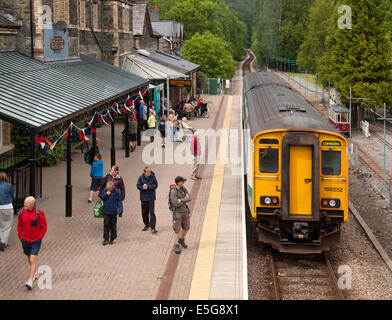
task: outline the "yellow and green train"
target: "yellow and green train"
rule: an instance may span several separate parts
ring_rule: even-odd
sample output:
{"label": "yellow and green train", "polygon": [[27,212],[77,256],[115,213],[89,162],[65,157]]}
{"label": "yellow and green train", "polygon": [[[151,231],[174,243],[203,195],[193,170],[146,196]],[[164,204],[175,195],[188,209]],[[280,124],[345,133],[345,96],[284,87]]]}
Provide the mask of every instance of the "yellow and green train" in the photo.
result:
{"label": "yellow and green train", "polygon": [[244,76],[243,97],[244,162],[246,173],[246,189],[249,209],[258,234],[259,241],[269,244],[280,252],[299,253],[318,253],[328,250],[340,241],[342,223],[348,221],[348,143],[345,137],[329,124],[315,109],[271,72],[257,71]]}

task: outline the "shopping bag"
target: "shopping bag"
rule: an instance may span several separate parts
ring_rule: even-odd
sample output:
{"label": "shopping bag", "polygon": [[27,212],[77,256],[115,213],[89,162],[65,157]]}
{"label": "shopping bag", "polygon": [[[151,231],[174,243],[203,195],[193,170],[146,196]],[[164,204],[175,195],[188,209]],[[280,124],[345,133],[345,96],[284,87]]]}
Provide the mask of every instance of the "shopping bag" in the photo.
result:
{"label": "shopping bag", "polygon": [[101,200],[98,200],[94,206],[93,209],[94,217],[97,218],[103,218],[103,206]]}

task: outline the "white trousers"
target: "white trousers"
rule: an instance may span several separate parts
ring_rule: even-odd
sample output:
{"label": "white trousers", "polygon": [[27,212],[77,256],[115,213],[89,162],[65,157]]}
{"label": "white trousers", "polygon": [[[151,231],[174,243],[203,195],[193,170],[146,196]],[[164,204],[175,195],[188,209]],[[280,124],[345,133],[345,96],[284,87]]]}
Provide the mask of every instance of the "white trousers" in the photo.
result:
{"label": "white trousers", "polygon": [[12,209],[0,209],[0,242],[5,243],[3,244],[8,244],[8,239],[13,223],[13,216],[14,210]]}

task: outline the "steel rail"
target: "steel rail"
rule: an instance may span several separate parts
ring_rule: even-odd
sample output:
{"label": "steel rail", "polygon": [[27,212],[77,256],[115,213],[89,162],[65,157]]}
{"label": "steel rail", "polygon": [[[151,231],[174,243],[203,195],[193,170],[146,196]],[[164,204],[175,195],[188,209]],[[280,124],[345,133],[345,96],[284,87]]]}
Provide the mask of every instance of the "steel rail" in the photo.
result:
{"label": "steel rail", "polygon": [[273,280],[273,284],[275,295],[275,300],[281,300],[280,290],[279,289],[278,276],[275,262],[274,255],[272,251],[272,249],[269,250],[269,255],[271,270],[271,272]]}
{"label": "steel rail", "polygon": [[338,279],[337,279],[331,263],[329,258],[329,254],[327,252],[323,252],[324,261],[327,267],[327,270],[330,277],[332,281],[335,291],[337,295],[338,300],[344,300],[345,298],[343,294],[338,285]]}

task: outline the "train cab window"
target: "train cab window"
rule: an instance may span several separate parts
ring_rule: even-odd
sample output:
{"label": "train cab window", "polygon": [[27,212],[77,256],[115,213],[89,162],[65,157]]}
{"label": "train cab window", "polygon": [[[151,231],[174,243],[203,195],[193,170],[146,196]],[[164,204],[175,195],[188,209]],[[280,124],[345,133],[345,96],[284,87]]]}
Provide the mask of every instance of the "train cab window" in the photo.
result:
{"label": "train cab window", "polygon": [[341,173],[341,152],[339,151],[322,151],[322,174],[324,175],[339,176]]}
{"label": "train cab window", "polygon": [[263,148],[259,149],[259,169],[261,173],[275,173],[279,172],[279,149],[273,149],[270,147],[266,148]]}

